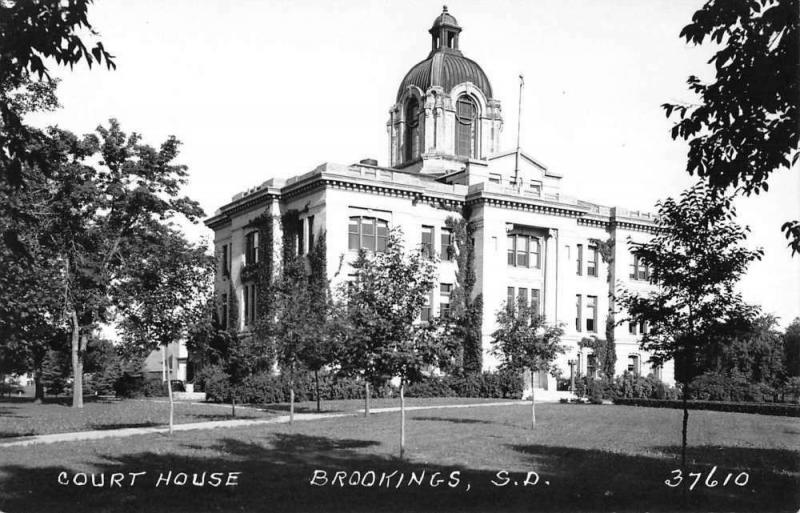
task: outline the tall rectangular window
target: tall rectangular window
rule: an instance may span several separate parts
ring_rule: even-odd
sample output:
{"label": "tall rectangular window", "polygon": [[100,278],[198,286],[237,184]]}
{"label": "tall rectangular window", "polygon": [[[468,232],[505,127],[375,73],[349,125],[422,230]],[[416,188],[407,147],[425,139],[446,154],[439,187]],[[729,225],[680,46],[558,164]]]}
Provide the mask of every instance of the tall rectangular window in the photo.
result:
{"label": "tall rectangular window", "polygon": [[451,308],[450,301],[453,285],[449,284],[441,283],[440,286],[440,317],[445,318],[449,318],[451,313]]}
{"label": "tall rectangular window", "polygon": [[597,360],[596,355],[592,354],[587,355],[587,376],[591,378],[595,378],[597,374]]}
{"label": "tall rectangular window", "polygon": [[296,241],[292,242],[296,245],[296,251],[295,253],[297,256],[305,254],[305,246],[304,248],[305,241],[304,224],[305,224],[302,218],[297,224],[297,234]]}
{"label": "tall rectangular window", "polygon": [[581,332],[582,330],[582,297],[580,294],[576,296],[576,319],[575,323],[576,331]]}
{"label": "tall rectangular window", "polygon": [[595,246],[588,246],[589,253],[589,257],[587,263],[587,275],[589,276],[598,277],[598,248]]}
{"label": "tall rectangular window", "polygon": [[636,326],[637,328],[637,324],[634,322],[629,322],[629,333],[633,335],[636,335],[637,331]]}
{"label": "tall rectangular window", "polygon": [[656,379],[661,380],[662,378],[662,366],[660,365],[653,365],[652,370],[653,375]]}
{"label": "tall rectangular window", "polygon": [[530,243],[530,266],[537,269],[541,268],[541,248],[540,239],[536,238],[531,238]]}
{"label": "tall rectangular window", "polygon": [[587,296],[586,307],[586,331],[591,332],[597,332],[597,296]]}
{"label": "tall rectangular window", "polygon": [[578,243],[577,248],[577,258],[576,256],[577,267],[576,271],[579,276],[583,274],[583,245]]}
{"label": "tall rectangular window", "polygon": [[220,324],[224,330],[228,328],[228,294],[222,294],[220,302],[221,303],[220,307]]}
{"label": "tall rectangular window", "polygon": [[221,273],[223,277],[230,277],[229,256],[229,246],[226,244],[222,245],[221,266]]}
{"label": "tall rectangular window", "polygon": [[531,307],[534,313],[541,316],[541,304],[540,289],[531,289]]}
{"label": "tall rectangular window", "polygon": [[307,250],[309,253],[313,250],[314,244],[314,216],[308,216],[307,219],[308,226],[307,229]]}
{"label": "tall rectangular window", "polygon": [[527,307],[528,305],[528,297],[527,299],[528,289],[526,288],[519,288],[518,291],[517,296],[520,307]]}
{"label": "tall rectangular window", "polygon": [[640,374],[640,369],[639,356],[635,354],[631,354],[628,358],[628,363],[627,367],[627,371],[637,376]]}
{"label": "tall rectangular window", "polygon": [[649,268],[641,258],[637,255],[633,253],[631,262],[630,267],[629,278],[636,280],[642,280],[646,281],[649,280],[650,276]]}
{"label": "tall rectangular window", "polygon": [[433,245],[433,226],[422,226],[421,237],[421,251],[423,255],[428,258],[432,258],[434,254]]}
{"label": "tall rectangular window", "polygon": [[245,265],[251,265],[259,262],[259,235],[257,231],[247,233],[245,240]]}
{"label": "tall rectangular window", "polygon": [[425,299],[425,303],[422,308],[420,315],[421,321],[425,322],[429,322],[432,317],[432,307],[433,291],[429,292],[431,293],[426,294]]}
{"label": "tall rectangular window", "polygon": [[508,265],[514,266],[516,262],[515,251],[515,236],[507,236],[507,257],[508,255],[507,261]]}
{"label": "tall rectangular window", "polygon": [[528,267],[529,263],[529,238],[525,236],[516,236],[516,266],[521,267]]}
{"label": "tall rectangular window", "polygon": [[454,254],[452,242],[452,230],[448,228],[441,228],[440,232],[441,246],[441,259],[446,261],[453,260],[455,256]]}
{"label": "tall rectangular window", "polygon": [[507,287],[507,298],[506,303],[507,309],[512,310],[513,310],[515,302],[515,288],[513,287]]}
{"label": "tall rectangular window", "polygon": [[243,289],[243,295],[244,317],[244,325],[246,326],[250,324],[250,302],[251,298],[250,293],[250,285],[245,285]]}

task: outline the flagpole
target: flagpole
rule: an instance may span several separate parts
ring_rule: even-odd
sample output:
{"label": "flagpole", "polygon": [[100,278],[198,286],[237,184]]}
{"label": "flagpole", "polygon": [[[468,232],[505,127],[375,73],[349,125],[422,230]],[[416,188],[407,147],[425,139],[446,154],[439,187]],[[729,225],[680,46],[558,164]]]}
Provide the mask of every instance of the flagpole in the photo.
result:
{"label": "flagpole", "polygon": [[524,76],[520,73],[519,78],[520,82],[519,87],[518,114],[517,139],[515,159],[515,183],[519,188],[519,169],[520,147],[521,120],[522,106],[524,82]]}

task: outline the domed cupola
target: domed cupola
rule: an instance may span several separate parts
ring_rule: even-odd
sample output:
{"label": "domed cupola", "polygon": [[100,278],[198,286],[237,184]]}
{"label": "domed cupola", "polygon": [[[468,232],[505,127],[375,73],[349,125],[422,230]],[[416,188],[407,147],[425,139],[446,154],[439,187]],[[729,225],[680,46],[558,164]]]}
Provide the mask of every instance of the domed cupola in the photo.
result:
{"label": "domed cupola", "polygon": [[502,123],[499,101],[493,99],[489,79],[477,63],[463,55],[459,47],[459,39],[462,29],[445,5],[429,30],[431,37],[431,50],[426,59],[413,66],[401,82],[388,124],[391,145],[390,160],[393,167],[407,167],[431,174],[440,174],[462,169],[470,161],[485,161],[489,155],[496,152]]}

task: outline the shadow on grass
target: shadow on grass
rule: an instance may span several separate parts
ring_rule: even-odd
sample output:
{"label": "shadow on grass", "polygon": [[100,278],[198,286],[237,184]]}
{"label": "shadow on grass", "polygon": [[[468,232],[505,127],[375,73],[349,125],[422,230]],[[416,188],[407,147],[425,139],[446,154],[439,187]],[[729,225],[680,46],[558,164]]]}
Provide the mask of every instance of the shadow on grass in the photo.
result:
{"label": "shadow on grass", "polygon": [[[325,408],[324,402],[320,412],[317,411],[316,406],[301,406],[295,405],[295,413],[335,413],[352,412],[356,410],[346,410],[334,408]],[[288,413],[290,409],[289,404],[269,404],[260,406],[258,409],[266,412],[273,412]]]}
{"label": "shadow on grass", "polygon": [[158,426],[162,426],[167,425],[163,422],[157,422],[147,421],[149,422],[129,423],[113,423],[99,424],[101,423],[90,424],[87,426],[87,430],[108,430],[132,428],[153,427]]}
{"label": "shadow on grass", "polygon": [[0,439],[21,437],[32,436],[36,434],[34,431],[30,430],[25,432],[11,431],[0,431]]}
{"label": "shadow on grass", "polygon": [[[113,446],[75,446],[87,456],[74,461],[72,469],[48,460],[39,463],[27,458],[0,466],[0,507],[10,511],[63,512],[65,504],[75,504],[74,509],[84,512],[109,511],[148,511],[185,512],[210,511],[437,511],[677,511],[682,491],[663,485],[676,465],[673,447],[663,448],[666,455],[627,455],[603,451],[540,445],[511,445],[524,463],[514,462],[515,467],[526,471],[509,474],[506,487],[491,484],[507,482],[494,471],[406,461],[383,454],[377,441],[346,438],[333,438],[281,432],[256,433],[244,440],[228,438],[198,440],[187,435],[175,436],[165,448],[162,439],[131,439],[130,443],[147,449],[129,451]],[[750,482],[747,487],[703,488],[691,492],[690,509],[698,511],[795,511],[797,503],[797,477],[779,473],[770,462],[775,456],[781,465],[792,451],[726,448],[705,449],[698,447],[699,460],[739,461],[749,464]],[[94,473],[147,472],[132,485],[123,488],[64,486],[57,483],[59,472],[85,471],[89,459]],[[191,473],[240,472],[238,487],[191,486]],[[189,473],[189,485],[154,487],[158,477],[171,471]],[[387,485],[360,486],[346,483],[362,481],[373,471],[378,484],[382,476],[389,476]],[[536,486],[522,487],[527,471],[536,471],[541,478]],[[324,471],[328,484],[320,487],[309,484],[317,471]],[[347,473],[341,483],[330,484],[338,470]],[[409,485],[411,472],[422,478],[423,485]],[[457,472],[458,485],[451,487],[451,472]]]}
{"label": "shadow on grass", "polygon": [[481,419],[459,418],[438,417],[430,416],[418,416],[416,417],[412,417],[411,420],[418,421],[430,421],[447,422],[459,424],[496,424],[495,422]]}

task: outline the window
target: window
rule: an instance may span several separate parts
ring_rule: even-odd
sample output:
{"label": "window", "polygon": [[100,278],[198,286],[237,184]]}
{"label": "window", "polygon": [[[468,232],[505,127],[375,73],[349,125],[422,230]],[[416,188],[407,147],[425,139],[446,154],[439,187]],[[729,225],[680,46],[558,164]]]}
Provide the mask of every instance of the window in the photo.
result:
{"label": "window", "polygon": [[445,228],[441,228],[440,234],[441,244],[441,259],[449,261],[454,259],[454,248],[452,244],[452,230]]}
{"label": "window", "polygon": [[636,335],[637,331],[636,326],[638,325],[634,322],[629,322],[629,333],[633,335]]}
{"label": "window", "polygon": [[518,304],[519,304],[521,308],[526,308],[528,306],[528,302],[527,295],[528,291],[527,288],[520,288],[518,289],[517,298]]}
{"label": "window", "polygon": [[628,360],[627,371],[637,376],[640,374],[639,360],[639,356],[635,354],[630,354]]}
{"label": "window", "polygon": [[450,304],[450,299],[452,291],[453,285],[449,284],[441,283],[440,286],[440,317],[445,318],[449,318],[451,313]]}
{"label": "window", "polygon": [[456,120],[455,147],[457,156],[471,158],[475,158],[478,152],[476,147],[477,136],[477,108],[475,102],[468,96],[462,96],[457,100],[456,107]]}
{"label": "window", "polygon": [[639,326],[639,333],[642,334],[647,334],[648,332],[648,325],[646,321],[640,321]]}
{"label": "window", "polygon": [[582,310],[582,295],[576,295],[576,321],[575,323],[576,331],[581,332],[582,330],[581,316]]}
{"label": "window", "polygon": [[583,271],[582,272],[583,264],[583,245],[578,243],[577,248],[577,275],[582,275]]}
{"label": "window", "polygon": [[405,120],[406,124],[405,135],[405,161],[407,162],[412,160],[418,156],[419,152],[419,101],[415,98],[411,98],[406,105]]}
{"label": "window", "polygon": [[540,240],[536,237],[525,235],[511,235],[507,236],[508,252],[507,264],[513,266],[522,267],[541,268],[541,249]]}
{"label": "window", "polygon": [[588,377],[595,378],[597,373],[597,360],[596,355],[592,354],[587,355],[587,369],[586,369]]}
{"label": "window", "polygon": [[307,234],[308,232],[307,238],[308,236],[307,247],[307,252],[309,253],[313,250],[314,242],[314,230],[313,232],[314,224],[314,216],[308,216],[307,221],[308,225]]}
{"label": "window", "polygon": [[630,265],[629,278],[636,280],[649,280],[650,276],[649,268],[645,264],[644,262],[638,255],[634,254],[631,261]]}
{"label": "window", "polygon": [[531,308],[536,315],[541,315],[541,304],[540,289],[531,289]]}
{"label": "window", "polygon": [[537,195],[541,195],[541,183],[537,181],[531,181],[529,185],[530,192],[531,192]]}
{"label": "window", "polygon": [[348,248],[353,251],[357,251],[362,248],[370,251],[385,252],[388,238],[388,222],[384,220],[372,217],[358,216],[351,216],[348,231]]}
{"label": "window", "polygon": [[515,291],[514,287],[507,287],[507,299],[506,304],[508,311],[513,310],[515,301]]}
{"label": "window", "polygon": [[248,265],[255,264],[259,262],[259,236],[258,232],[251,232],[246,235],[245,242],[245,264]]}
{"label": "window", "polygon": [[597,332],[597,324],[596,320],[597,316],[597,296],[587,296],[586,307],[586,331],[591,332]]}
{"label": "window", "polygon": [[228,294],[222,294],[220,301],[220,324],[224,330],[228,328]]}
{"label": "window", "polygon": [[425,303],[422,308],[420,315],[421,321],[425,322],[429,322],[431,319],[432,300],[433,292],[428,293],[425,298]]}
{"label": "window", "polygon": [[598,275],[598,248],[595,246],[588,246],[589,254],[589,258],[587,264],[587,275],[597,277]]}
{"label": "window", "polygon": [[229,252],[229,245],[222,245],[221,266],[221,273],[223,277],[230,277]]}
{"label": "window", "polygon": [[531,267],[541,268],[541,249],[540,240],[537,238],[531,238],[530,245],[530,259]]}
{"label": "window", "polygon": [[489,182],[492,183],[500,184],[501,182],[501,175],[497,173],[490,173],[489,176]]}
{"label": "window", "polygon": [[243,290],[244,308],[244,322],[245,326],[249,326],[255,323],[256,303],[256,285],[245,285]]}
{"label": "window", "polygon": [[659,380],[663,379],[662,378],[662,366],[660,365],[653,365],[652,368],[652,373],[655,378]]}
{"label": "window", "polygon": [[422,226],[421,237],[421,251],[424,257],[428,258],[432,258],[434,254],[433,243],[433,227],[429,226]]}

